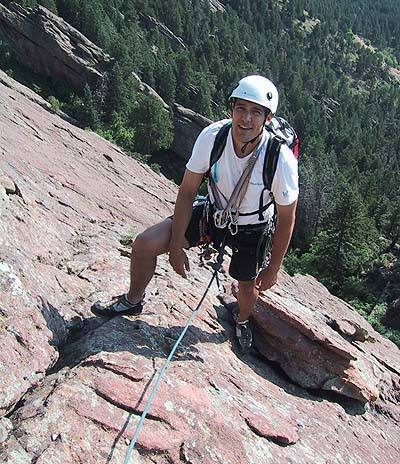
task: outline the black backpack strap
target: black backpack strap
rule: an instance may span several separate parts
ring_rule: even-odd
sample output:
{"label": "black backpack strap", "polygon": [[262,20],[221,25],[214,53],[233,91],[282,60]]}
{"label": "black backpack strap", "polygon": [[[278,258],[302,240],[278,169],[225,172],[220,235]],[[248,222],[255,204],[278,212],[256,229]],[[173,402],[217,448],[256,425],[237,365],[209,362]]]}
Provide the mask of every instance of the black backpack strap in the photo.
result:
{"label": "black backpack strap", "polygon": [[[264,187],[260,195],[259,206],[258,215],[259,213],[259,221],[264,221],[264,213],[267,208],[271,205],[271,203],[275,204],[275,202],[272,191],[272,184],[276,170],[280,151],[282,143],[285,143],[279,137],[273,136],[270,140],[267,147],[264,161],[263,174],[264,183]],[[265,206],[263,205],[264,191],[269,189],[270,193],[271,201]]]}
{"label": "black backpack strap", "polygon": [[[272,184],[276,170],[280,151],[283,141],[278,136],[273,136],[270,140],[267,147],[264,161],[263,174],[264,183],[264,187],[260,195],[259,206],[258,215],[259,213],[259,221],[264,221],[264,213],[267,208],[271,205],[271,203],[275,204],[275,202],[272,191]],[[271,201],[265,206],[263,205],[264,191],[269,189],[270,193]]]}
{"label": "black backpack strap", "polygon": [[[273,179],[277,168],[281,145],[285,142],[277,136],[271,136],[267,144],[265,156],[264,158],[263,175],[264,186],[261,192],[259,202],[259,206],[258,210],[247,213],[240,213],[240,216],[247,216],[257,214],[259,215],[259,221],[264,221],[264,213],[271,205],[276,203],[275,202],[272,192],[271,193]],[[263,200],[265,189],[270,191],[271,200],[265,205]]]}
{"label": "black backpack strap", "polygon": [[229,131],[232,126],[232,122],[228,122],[220,128],[219,132],[217,133],[211,153],[210,158],[209,168],[206,174],[210,174],[211,169],[214,164],[219,160],[226,145],[226,141],[229,133]]}
{"label": "black backpack strap", "polygon": [[264,190],[267,189],[271,191],[273,179],[276,171],[280,150],[281,146],[284,141],[277,136],[273,136],[269,141],[266,151],[264,162],[263,172],[264,186]]}

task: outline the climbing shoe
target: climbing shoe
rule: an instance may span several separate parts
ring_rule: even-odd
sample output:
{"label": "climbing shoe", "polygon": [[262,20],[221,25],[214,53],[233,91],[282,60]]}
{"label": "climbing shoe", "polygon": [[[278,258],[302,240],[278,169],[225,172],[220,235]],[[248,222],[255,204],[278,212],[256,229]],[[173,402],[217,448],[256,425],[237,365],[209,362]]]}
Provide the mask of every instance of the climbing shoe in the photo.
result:
{"label": "climbing shoe", "polygon": [[111,317],[122,315],[139,315],[142,311],[144,303],[143,299],[136,304],[132,304],[128,301],[126,293],[115,297],[114,296],[111,302],[103,304],[99,301],[94,303],[91,308],[92,313],[98,316]]}
{"label": "climbing shoe", "polygon": [[246,353],[250,352],[252,345],[253,338],[252,336],[252,332],[248,321],[243,321],[245,322],[236,322],[236,336],[242,353]]}

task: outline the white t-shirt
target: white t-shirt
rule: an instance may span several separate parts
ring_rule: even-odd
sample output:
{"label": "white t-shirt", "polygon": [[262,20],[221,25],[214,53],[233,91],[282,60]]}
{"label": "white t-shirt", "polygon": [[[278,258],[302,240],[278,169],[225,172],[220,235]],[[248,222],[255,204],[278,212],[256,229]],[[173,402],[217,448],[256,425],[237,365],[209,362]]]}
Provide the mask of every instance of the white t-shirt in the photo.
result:
{"label": "white t-shirt", "polygon": [[[212,167],[211,174],[220,192],[222,205],[226,206],[226,198],[228,201],[248,162],[252,153],[241,159],[236,155],[233,144],[231,129],[226,140],[226,145],[220,158]],[[276,171],[271,187],[276,203],[280,205],[288,205],[294,202],[298,197],[298,171],[297,160],[289,148],[283,144],[281,148]],[[212,124],[205,128],[198,137],[194,145],[191,156],[185,168],[195,173],[203,173],[208,172],[211,153],[217,133],[223,125],[231,120],[226,119]],[[263,172],[265,153],[264,148],[259,155],[251,175],[247,190],[239,209],[239,213],[258,211],[260,195],[264,187]],[[259,221],[259,215],[239,216],[238,225],[255,224],[266,221],[269,215],[273,215],[273,208],[269,207],[265,212],[263,221]],[[261,144],[266,143],[271,135],[265,129],[262,137]],[[264,190],[264,206],[270,201],[269,190]],[[209,186],[209,193],[212,200],[212,193]]]}

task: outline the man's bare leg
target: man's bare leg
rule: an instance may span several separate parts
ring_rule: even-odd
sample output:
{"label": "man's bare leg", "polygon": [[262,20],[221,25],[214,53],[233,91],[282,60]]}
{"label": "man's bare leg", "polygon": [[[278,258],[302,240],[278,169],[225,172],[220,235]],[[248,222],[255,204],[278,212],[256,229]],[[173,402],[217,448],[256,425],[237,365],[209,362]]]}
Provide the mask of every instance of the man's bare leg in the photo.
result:
{"label": "man's bare leg", "polygon": [[141,301],[146,288],[153,276],[155,271],[157,260],[157,256],[168,252],[169,244],[171,233],[172,220],[168,218],[163,221],[150,227],[136,237],[132,246],[130,266],[130,288],[127,296],[130,303],[135,304]]}
{"label": "man's bare leg", "polygon": [[255,286],[255,281],[254,280],[250,281],[238,281],[238,288],[236,296],[238,302],[239,310],[238,318],[237,322],[243,322],[248,320],[258,298],[259,293]]}
{"label": "man's bare leg", "polygon": [[171,235],[172,222],[172,218],[168,218],[163,221],[155,225],[150,227],[137,236],[132,246],[131,262],[130,267],[130,288],[127,296],[130,303],[135,304],[141,301],[146,288],[153,276],[155,271],[158,256],[168,252]]}

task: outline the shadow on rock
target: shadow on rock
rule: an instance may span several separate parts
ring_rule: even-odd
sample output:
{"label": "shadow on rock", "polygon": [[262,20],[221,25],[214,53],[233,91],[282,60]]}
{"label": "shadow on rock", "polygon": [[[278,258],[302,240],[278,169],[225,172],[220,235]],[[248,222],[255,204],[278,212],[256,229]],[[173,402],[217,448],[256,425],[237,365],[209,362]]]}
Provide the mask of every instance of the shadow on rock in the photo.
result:
{"label": "shadow on rock", "polygon": [[305,388],[293,381],[285,372],[278,363],[267,359],[255,349],[251,355],[247,355],[247,359],[243,359],[258,375],[273,383],[281,388],[287,393],[300,398],[317,402],[321,402],[326,401],[340,405],[346,413],[353,416],[364,415],[368,409],[368,405],[356,399],[350,398],[331,391],[319,389],[311,389]]}
{"label": "shadow on rock", "polygon": [[346,413],[352,416],[356,416],[363,415],[367,412],[370,407],[368,403],[364,403],[358,400],[344,396],[332,391],[322,390],[309,390],[310,393],[318,396],[321,400],[325,400],[334,403],[338,404],[344,409]]}
{"label": "shadow on rock", "polygon": [[[50,372],[56,372],[65,367],[71,368],[79,364],[88,357],[101,352],[115,353],[120,352],[129,352],[135,355],[152,359],[156,357],[161,358],[167,358],[176,341],[184,328],[183,326],[174,326],[170,327],[156,326],[142,319],[123,316],[118,316],[111,319],[96,317],[92,317],[84,320],[79,336],[76,330],[64,345],[60,347],[60,359]],[[224,332],[207,332],[195,326],[190,325],[173,358],[181,361],[190,360],[204,362],[203,356],[195,346],[200,343],[223,343],[227,338]]]}
{"label": "shadow on rock", "polygon": [[78,316],[76,316],[69,320],[64,319],[59,310],[50,303],[39,296],[41,304],[41,312],[48,328],[52,332],[53,337],[49,344],[59,348],[76,340],[84,336],[84,334],[103,324],[103,322],[94,319],[97,318],[83,319]]}
{"label": "shadow on rock", "polygon": [[52,345],[58,347],[66,343],[69,333],[68,325],[59,312],[53,305],[46,301],[41,297],[39,297],[41,304],[41,312],[46,322],[48,329],[52,332],[53,336],[49,343]]}

